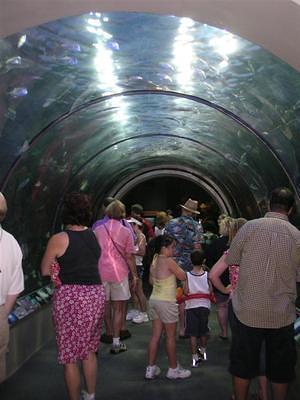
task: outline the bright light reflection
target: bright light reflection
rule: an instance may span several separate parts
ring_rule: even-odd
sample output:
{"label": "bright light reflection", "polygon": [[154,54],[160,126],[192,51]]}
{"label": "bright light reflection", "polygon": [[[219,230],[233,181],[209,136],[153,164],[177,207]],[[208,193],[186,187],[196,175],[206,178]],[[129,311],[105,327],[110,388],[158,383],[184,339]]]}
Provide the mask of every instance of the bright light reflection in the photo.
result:
{"label": "bright light reflection", "polygon": [[101,17],[101,13],[97,12],[90,12],[89,15],[98,17],[99,19]]}
{"label": "bright light reflection", "polygon": [[23,46],[26,42],[27,38],[26,34],[25,34],[21,36],[18,42],[18,43],[17,47],[19,48]]}
{"label": "bright light reflection", "polygon": [[100,19],[101,15],[100,13],[96,13],[94,14],[90,14],[95,18],[88,18],[87,20],[87,24],[86,28],[89,32],[97,35],[100,36],[105,39],[111,39],[112,37],[113,36],[101,28],[102,24],[101,20]]}
{"label": "bright light reflection", "polygon": [[91,32],[89,33],[97,34],[97,28],[91,26],[88,26],[86,27],[87,31]]}
{"label": "bright light reflection", "polygon": [[115,110],[113,114],[113,119],[117,122],[124,124],[128,121],[128,111],[126,103],[123,101],[122,97],[114,97],[110,99],[109,102],[111,105],[111,106],[115,108]]}
{"label": "bright light reflection", "polygon": [[112,38],[112,35],[100,28],[97,28],[93,26],[87,26],[86,28],[89,32],[97,35],[104,38],[104,39],[108,39]]}
{"label": "bright light reflection", "polygon": [[[114,53],[108,46],[108,42],[113,36],[102,29],[91,25],[87,25],[87,29],[91,32],[97,34],[98,38],[96,43],[93,44],[96,50],[96,54],[94,60],[95,70],[97,71],[99,84],[98,85],[103,94],[110,94],[120,92],[120,88],[118,84],[118,76],[116,72],[120,69],[119,65],[115,64],[113,57]],[[113,118],[115,121],[124,124],[128,119],[128,113],[126,104],[121,97],[114,97],[109,100],[110,106],[115,109],[113,112]]]}
{"label": "bright light reflection", "polygon": [[238,46],[238,42],[236,38],[231,34],[227,33],[222,36],[220,36],[213,38],[209,41],[209,44],[214,47],[216,52],[217,52],[226,59],[228,55],[233,53],[237,50]]}
{"label": "bright light reflection", "polygon": [[97,51],[94,61],[96,71],[98,72],[98,78],[101,83],[101,88],[105,87],[107,89],[114,92],[119,89],[117,82],[117,78],[114,72],[114,64],[112,55],[113,55],[112,50],[106,48],[104,43],[99,42],[93,46],[96,47]]}
{"label": "bright light reflection", "polygon": [[177,36],[175,38],[173,49],[173,63],[176,68],[177,72],[176,77],[178,84],[182,85],[186,85],[192,81],[193,75],[193,62],[195,55],[193,45],[193,35],[191,35],[190,30],[194,25],[194,21],[189,18],[181,18]]}
{"label": "bright light reflection", "polygon": [[181,17],[181,27],[185,27],[190,28],[194,26],[195,24],[194,20],[190,19],[192,18],[183,17],[182,19]]}
{"label": "bright light reflection", "polygon": [[101,26],[101,21],[99,19],[89,18],[87,22],[88,22],[89,25],[97,27]]}
{"label": "bright light reflection", "polygon": [[223,69],[227,67],[228,65],[228,61],[226,60],[224,60],[220,62],[218,66],[220,68],[218,69]]}

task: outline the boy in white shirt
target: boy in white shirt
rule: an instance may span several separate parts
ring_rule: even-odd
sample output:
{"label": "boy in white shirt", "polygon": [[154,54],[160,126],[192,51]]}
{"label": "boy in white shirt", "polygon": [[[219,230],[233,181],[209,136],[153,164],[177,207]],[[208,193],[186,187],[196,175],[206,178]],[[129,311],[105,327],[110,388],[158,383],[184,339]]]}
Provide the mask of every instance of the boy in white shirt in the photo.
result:
{"label": "boy in white shirt", "polygon": [[185,302],[186,316],[186,335],[190,336],[192,355],[192,368],[198,368],[201,361],[206,359],[206,352],[207,336],[209,332],[208,324],[208,320],[211,304],[212,286],[208,279],[208,274],[205,270],[205,266],[203,265],[205,258],[204,252],[201,250],[195,250],[191,255],[191,259],[193,266],[193,270],[187,273],[187,279],[185,285],[185,292],[186,298]]}

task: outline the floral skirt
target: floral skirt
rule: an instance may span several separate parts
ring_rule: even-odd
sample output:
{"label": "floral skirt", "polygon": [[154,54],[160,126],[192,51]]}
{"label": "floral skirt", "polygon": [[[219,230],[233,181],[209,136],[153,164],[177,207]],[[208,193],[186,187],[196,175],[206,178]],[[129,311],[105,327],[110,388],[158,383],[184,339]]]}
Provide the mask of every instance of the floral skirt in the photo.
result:
{"label": "floral skirt", "polygon": [[105,293],[102,285],[63,285],[55,289],[53,300],[53,307],[52,311],[55,330],[58,355],[58,362],[61,364],[72,363],[86,359],[90,352],[94,352],[98,351],[104,315]]}

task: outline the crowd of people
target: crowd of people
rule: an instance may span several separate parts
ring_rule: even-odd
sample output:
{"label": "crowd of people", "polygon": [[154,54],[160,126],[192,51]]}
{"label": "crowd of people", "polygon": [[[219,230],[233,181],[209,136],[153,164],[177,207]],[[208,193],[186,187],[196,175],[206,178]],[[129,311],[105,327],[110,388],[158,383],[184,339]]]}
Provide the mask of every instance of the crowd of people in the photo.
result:
{"label": "crowd of people", "polygon": [[[162,372],[156,361],[160,339],[164,338],[168,362],[167,379],[183,379],[191,377],[191,370],[182,366],[178,360],[176,350],[176,340],[189,339],[191,352],[191,368],[197,368],[209,358],[209,318],[211,307],[215,302],[220,331],[217,338],[224,343],[230,339],[229,370],[233,379],[233,400],[247,400],[250,380],[258,376],[260,384],[257,400],[268,400],[270,386],[275,400],[286,400],[288,385],[295,377],[296,353],[293,326],[296,317],[295,304],[297,295],[296,282],[300,281],[300,232],[287,220],[295,204],[293,193],[288,188],[277,188],[270,195],[269,212],[263,217],[249,221],[223,214],[216,221],[207,217],[201,221],[201,208],[197,200],[189,199],[181,206],[181,216],[173,218],[171,211],[158,211],[154,227],[143,214],[143,207],[139,204],[132,205],[128,216],[123,202],[111,197],[103,200],[101,219],[95,220],[91,228],[92,212],[89,196],[75,191],[66,196],[61,216],[64,231],[55,234],[49,239],[41,264],[42,275],[50,276],[55,286],[52,309],[59,363],[63,364],[65,381],[69,400],[95,400],[97,376],[97,355],[100,341],[111,344],[110,353],[115,356],[128,350],[124,340],[132,336],[126,325],[129,320],[138,325],[151,321],[146,367],[144,377],[153,380]],[[0,292],[0,318],[4,320],[24,286],[21,265],[21,253],[16,240],[1,228],[0,245],[6,240],[13,252],[5,272],[0,252],[0,282],[6,272],[5,291]],[[7,325],[1,323],[0,336],[0,382],[5,373],[4,356],[8,341]],[[7,208],[4,196],[0,193],[0,223],[4,218]],[[149,296],[145,284],[148,280],[151,286]],[[83,374],[84,389],[81,386],[81,370]]]}

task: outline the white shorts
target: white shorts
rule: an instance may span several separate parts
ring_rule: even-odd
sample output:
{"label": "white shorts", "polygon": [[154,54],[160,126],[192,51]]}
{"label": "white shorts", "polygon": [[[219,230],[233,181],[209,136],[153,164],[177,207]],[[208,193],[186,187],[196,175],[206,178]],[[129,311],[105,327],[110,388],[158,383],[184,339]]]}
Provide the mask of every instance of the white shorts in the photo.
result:
{"label": "white shorts", "polygon": [[107,301],[125,301],[129,299],[131,297],[130,292],[128,280],[128,276],[120,282],[112,282],[104,281],[102,282],[105,289],[106,302]]}

